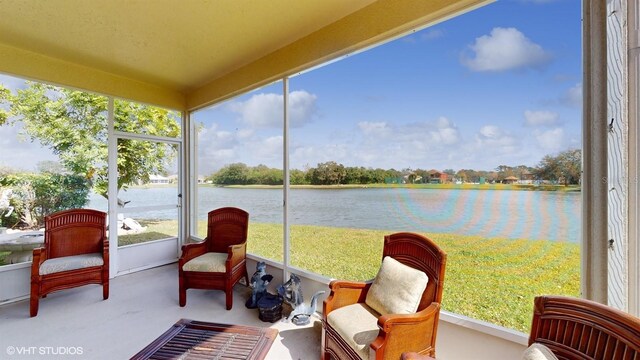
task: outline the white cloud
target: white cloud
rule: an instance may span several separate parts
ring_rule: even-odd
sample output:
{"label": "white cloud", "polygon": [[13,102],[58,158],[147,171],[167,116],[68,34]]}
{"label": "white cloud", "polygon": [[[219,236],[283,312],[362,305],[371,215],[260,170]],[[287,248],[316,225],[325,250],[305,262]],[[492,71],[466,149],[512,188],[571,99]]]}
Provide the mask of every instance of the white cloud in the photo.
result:
{"label": "white cloud", "polygon": [[448,119],[444,117],[440,117],[436,122],[436,130],[431,131],[432,140],[447,145],[451,145],[456,143],[460,141],[460,135],[459,131],[455,125]]}
{"label": "white cloud", "polygon": [[550,130],[542,131],[537,130],[534,134],[536,139],[539,147],[548,152],[556,152],[565,148],[564,143],[564,130],[561,128],[555,128]]}
{"label": "white cloud", "polygon": [[357,124],[359,128],[365,136],[373,136],[383,138],[385,138],[392,135],[392,130],[386,122],[376,122],[362,121]]}
{"label": "white cloud", "polygon": [[486,125],[481,127],[479,131],[476,135],[476,143],[480,149],[490,148],[495,150],[499,153],[507,153],[515,151],[518,147],[517,146],[518,141],[515,137],[507,133],[497,126],[493,125]]}
{"label": "white cloud", "polygon": [[317,111],[316,104],[317,96],[304,91],[294,91],[289,94],[290,108],[290,127],[298,127],[312,121],[314,116]]}
{"label": "white cloud", "polygon": [[235,131],[221,130],[216,123],[209,127],[201,129],[198,134],[198,175],[208,175],[229,163],[242,162],[250,166],[261,164],[277,168],[282,168],[283,135],[275,135],[243,129],[236,129]]}
{"label": "white cloud", "polygon": [[526,110],[524,113],[525,121],[525,125],[530,126],[555,126],[558,122],[558,114],[554,112],[541,110],[537,111]]}
{"label": "white cloud", "polygon": [[480,129],[479,134],[482,139],[495,139],[499,137],[501,135],[502,131],[496,126],[491,125],[487,125],[485,126],[484,126]]}
{"label": "white cloud", "polygon": [[583,84],[579,83],[567,90],[561,99],[561,103],[567,106],[574,107],[578,107],[578,108],[582,106],[583,93],[582,89],[582,85]]}
{"label": "white cloud", "polygon": [[473,71],[502,71],[523,68],[533,68],[541,66],[550,60],[551,55],[547,52],[539,45],[533,42],[522,33],[515,28],[505,28],[497,27],[492,30],[490,35],[485,35],[475,39],[475,43],[469,46],[474,55],[470,58],[462,57],[462,63]]}
{"label": "white cloud", "polygon": [[423,142],[430,145],[451,145],[460,141],[460,134],[458,128],[450,120],[445,117],[441,117],[433,122],[422,122],[399,125],[394,125],[383,122],[369,122],[365,121],[358,123],[358,127],[366,139],[377,141],[383,139],[389,139],[395,142],[406,143],[414,142],[419,143]]}
{"label": "white cloud", "polygon": [[293,168],[302,169],[307,165],[314,167],[319,163],[330,161],[335,161],[343,164],[353,159],[355,155],[353,151],[348,144],[340,144],[333,143],[329,144],[303,145],[293,147],[290,156],[291,165]]}
{"label": "white cloud", "polygon": [[[254,95],[249,99],[245,101],[232,102],[229,106],[230,110],[240,115],[240,121],[253,127],[282,127],[283,121],[283,95],[272,93],[262,93]],[[317,96],[304,91],[294,91],[289,94],[290,124],[291,127],[299,127],[307,123],[312,121],[315,114],[317,112],[316,105]]]}
{"label": "white cloud", "polygon": [[266,94],[263,93],[254,95],[249,99],[243,102],[232,102],[229,106],[231,110],[241,115],[241,121],[252,126],[260,127],[277,126],[281,126],[282,122],[282,108],[283,98],[281,95],[270,93]]}
{"label": "white cloud", "polygon": [[6,75],[0,74],[0,84],[7,88],[8,89],[14,91],[19,89],[23,89],[27,87],[25,80],[18,78]]}
{"label": "white cloud", "polygon": [[13,125],[6,124],[0,127],[0,167],[8,167],[13,169],[31,171],[36,170],[38,163],[42,161],[59,161],[58,157],[52,153],[50,149],[42,146],[37,140],[33,142],[27,139],[21,134],[23,125],[19,122]]}
{"label": "white cloud", "polygon": [[261,139],[259,138],[254,138],[244,144],[243,152],[247,152],[251,154],[255,164],[259,163],[274,167],[281,168],[282,166],[283,150],[283,136],[272,136]]}
{"label": "white cloud", "polygon": [[421,35],[421,39],[428,41],[431,40],[444,36],[444,32],[440,29],[426,29]]}

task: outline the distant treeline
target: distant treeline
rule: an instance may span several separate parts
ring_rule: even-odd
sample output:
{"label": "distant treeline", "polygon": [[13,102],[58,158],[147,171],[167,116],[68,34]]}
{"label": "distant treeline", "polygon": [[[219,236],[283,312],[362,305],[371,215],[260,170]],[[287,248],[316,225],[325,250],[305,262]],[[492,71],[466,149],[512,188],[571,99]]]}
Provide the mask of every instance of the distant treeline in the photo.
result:
{"label": "distant treeline", "polygon": [[[335,162],[326,162],[305,170],[290,169],[290,185],[325,185],[348,184],[363,184],[384,183],[385,179],[402,177],[402,172],[392,169],[388,170],[359,167],[346,167]],[[255,184],[270,185],[283,185],[283,169],[270,168],[264,165],[250,167],[243,163],[234,163],[225,166],[221,169],[207,178],[207,180],[219,185],[251,185]]]}
{"label": "distant treeline", "polygon": [[[578,148],[562,152],[556,155],[546,155],[541,161],[537,167],[499,165],[495,170],[489,171],[466,169],[455,171],[451,169],[440,170],[410,169],[389,169],[357,167],[347,167],[333,161],[320,163],[315,167],[310,167],[305,170],[290,169],[290,184],[295,185],[379,184],[386,183],[426,183],[467,182],[476,183],[484,181],[492,183],[518,180],[519,181],[546,181],[565,184],[578,184],[580,180],[581,166],[581,152]],[[218,171],[210,175],[206,180],[219,185],[283,185],[283,169],[271,168],[264,165],[250,166],[243,163],[233,163],[225,166]]]}

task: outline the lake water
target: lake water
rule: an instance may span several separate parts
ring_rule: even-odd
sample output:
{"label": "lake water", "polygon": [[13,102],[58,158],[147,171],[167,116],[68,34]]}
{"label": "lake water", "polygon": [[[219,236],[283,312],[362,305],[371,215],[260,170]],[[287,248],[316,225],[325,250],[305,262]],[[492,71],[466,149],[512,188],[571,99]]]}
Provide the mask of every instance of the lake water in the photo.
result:
{"label": "lake water", "polygon": [[[451,233],[489,237],[519,238],[577,242],[580,236],[581,193],[570,192],[466,190],[359,188],[355,189],[291,189],[290,223],[297,224],[404,231]],[[249,211],[252,222],[279,223],[283,218],[282,210],[283,198],[281,189],[220,188],[205,186],[198,188],[199,200],[198,219],[205,219],[208,211],[223,206],[236,206]],[[127,207],[151,205],[170,202],[177,197],[176,189],[169,187],[135,188],[121,194],[121,198],[130,202]],[[175,219],[176,210],[167,210],[125,215],[133,218]],[[106,210],[106,199],[93,195],[89,207]]]}

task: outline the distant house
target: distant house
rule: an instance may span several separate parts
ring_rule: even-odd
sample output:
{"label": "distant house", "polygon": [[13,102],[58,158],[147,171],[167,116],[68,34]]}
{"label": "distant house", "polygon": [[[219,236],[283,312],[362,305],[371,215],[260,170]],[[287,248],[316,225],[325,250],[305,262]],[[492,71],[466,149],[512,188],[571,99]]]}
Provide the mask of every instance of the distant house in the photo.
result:
{"label": "distant house", "polygon": [[152,184],[168,184],[172,181],[171,180],[170,178],[159,175],[150,175],[149,180],[150,178],[149,183]]}
{"label": "distant house", "polygon": [[534,174],[529,172],[526,172],[521,174],[521,178],[519,181],[520,184],[533,184],[535,179],[535,175]]}
{"label": "distant house", "polygon": [[403,183],[420,183],[422,179],[422,177],[414,172],[413,171],[403,176]]}
{"label": "distant house", "polygon": [[501,182],[504,184],[513,184],[517,182],[518,182],[518,178],[517,178],[514,176],[508,176]]}
{"label": "distant house", "polygon": [[447,182],[447,177],[449,176],[445,173],[444,173],[433,169],[428,172],[429,176],[429,183],[434,184],[442,184]]}

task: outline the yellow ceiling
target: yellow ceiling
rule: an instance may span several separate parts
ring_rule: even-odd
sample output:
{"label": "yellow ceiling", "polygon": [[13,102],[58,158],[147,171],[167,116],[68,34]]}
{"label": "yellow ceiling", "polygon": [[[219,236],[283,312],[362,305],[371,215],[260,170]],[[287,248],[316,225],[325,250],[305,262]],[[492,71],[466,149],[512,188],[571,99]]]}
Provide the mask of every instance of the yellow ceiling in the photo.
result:
{"label": "yellow ceiling", "polygon": [[0,0],[0,72],[31,78],[180,109],[197,108],[291,73],[372,44],[415,27],[435,22],[484,4],[485,0],[186,0]]}

